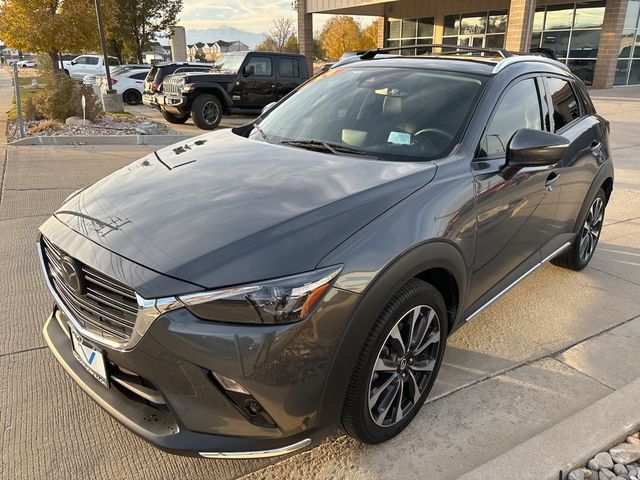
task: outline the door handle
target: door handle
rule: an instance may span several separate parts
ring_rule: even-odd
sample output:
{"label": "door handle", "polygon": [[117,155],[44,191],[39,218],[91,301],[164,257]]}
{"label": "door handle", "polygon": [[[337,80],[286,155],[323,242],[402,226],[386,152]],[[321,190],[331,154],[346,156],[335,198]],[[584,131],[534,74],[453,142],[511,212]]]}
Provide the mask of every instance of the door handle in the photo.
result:
{"label": "door handle", "polygon": [[560,177],[560,174],[556,172],[552,172],[547,178],[545,183],[545,187],[548,191],[552,191],[557,181]]}

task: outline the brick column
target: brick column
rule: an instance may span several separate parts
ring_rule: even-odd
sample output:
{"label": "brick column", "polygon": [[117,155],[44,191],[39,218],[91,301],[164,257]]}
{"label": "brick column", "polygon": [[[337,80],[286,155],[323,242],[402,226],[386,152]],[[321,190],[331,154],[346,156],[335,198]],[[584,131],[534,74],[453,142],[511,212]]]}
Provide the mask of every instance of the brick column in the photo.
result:
{"label": "brick column", "polygon": [[505,49],[516,52],[528,52],[530,48],[530,44],[533,25],[533,21],[536,5],[536,0],[511,0],[508,13],[508,22],[505,43]]}
{"label": "brick column", "polygon": [[593,88],[611,88],[613,85],[618,57],[619,54],[628,0],[607,0],[597,59],[596,61],[593,84]]}
{"label": "brick column", "polygon": [[312,14],[307,12],[307,0],[297,0],[298,12],[298,38],[300,49],[300,53],[306,56],[308,62],[310,75],[313,75],[313,23]]}
{"label": "brick column", "polygon": [[378,26],[376,46],[379,48],[383,48],[385,46],[384,43],[386,36],[386,27],[388,19],[385,15],[381,17],[378,17]]}

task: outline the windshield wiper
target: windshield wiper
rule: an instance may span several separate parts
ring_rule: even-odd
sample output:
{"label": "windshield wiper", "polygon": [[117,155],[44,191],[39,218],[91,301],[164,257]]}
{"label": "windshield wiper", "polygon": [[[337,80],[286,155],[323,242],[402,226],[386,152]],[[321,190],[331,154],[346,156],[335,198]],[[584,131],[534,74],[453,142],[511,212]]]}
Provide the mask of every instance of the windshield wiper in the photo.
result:
{"label": "windshield wiper", "polygon": [[289,140],[280,142],[282,144],[303,148],[316,149],[320,149],[335,154],[344,153],[360,155],[373,156],[371,153],[342,145],[314,140]]}
{"label": "windshield wiper", "polygon": [[268,137],[264,132],[262,128],[256,123],[254,123],[253,126],[260,134],[267,143],[271,143]]}

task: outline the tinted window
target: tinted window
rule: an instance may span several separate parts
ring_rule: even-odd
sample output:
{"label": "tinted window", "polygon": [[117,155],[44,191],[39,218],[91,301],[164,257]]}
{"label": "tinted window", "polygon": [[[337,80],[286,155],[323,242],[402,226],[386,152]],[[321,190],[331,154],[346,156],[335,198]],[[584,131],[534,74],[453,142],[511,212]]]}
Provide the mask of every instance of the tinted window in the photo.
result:
{"label": "tinted window", "polygon": [[299,60],[295,59],[282,58],[278,60],[279,75],[283,77],[300,77],[299,70],[299,66],[298,61]]}
{"label": "tinted window", "polygon": [[541,129],[541,120],[540,107],[537,87],[534,79],[528,79],[519,82],[509,89],[500,101],[499,105],[488,125],[483,140],[479,157],[504,155],[509,141],[516,131],[522,128]]}
{"label": "tinted window", "polygon": [[254,66],[254,75],[259,76],[272,76],[272,62],[271,58],[267,57],[252,57],[248,63],[248,66]]}
{"label": "tinted window", "polygon": [[142,73],[137,73],[131,76],[131,78],[138,80],[144,80],[146,77],[147,73],[145,72],[140,72]]}
{"label": "tinted window", "polygon": [[108,57],[108,63],[110,66],[113,65],[120,65],[118,58],[112,57]]}
{"label": "tinted window", "polygon": [[84,65],[88,63],[87,61],[88,57],[81,56],[83,57],[79,57],[74,60],[75,64]]}
{"label": "tinted window", "polygon": [[91,65],[97,65],[99,62],[99,58],[97,57],[86,57],[87,59],[86,64]]}
{"label": "tinted window", "polygon": [[554,131],[557,131],[572,121],[580,116],[579,106],[569,82],[558,78],[546,78],[547,88],[553,104]]}

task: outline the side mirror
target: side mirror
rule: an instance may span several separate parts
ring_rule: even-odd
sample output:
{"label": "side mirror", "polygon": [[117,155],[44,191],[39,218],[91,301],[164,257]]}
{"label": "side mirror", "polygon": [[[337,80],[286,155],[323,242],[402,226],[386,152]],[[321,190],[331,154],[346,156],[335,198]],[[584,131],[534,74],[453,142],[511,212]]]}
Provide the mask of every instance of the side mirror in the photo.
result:
{"label": "side mirror", "polygon": [[246,76],[254,75],[255,73],[255,67],[252,65],[245,65],[243,69],[243,75]]}
{"label": "side mirror", "polygon": [[543,166],[552,165],[559,162],[563,157],[569,145],[569,140],[562,136],[552,133],[540,130],[523,128],[517,131],[512,137],[508,143],[506,157],[508,166],[522,167],[529,166]]}
{"label": "side mirror", "polygon": [[72,65],[76,65],[77,62],[74,60],[73,60],[69,63]]}
{"label": "side mirror", "polygon": [[278,102],[272,102],[263,107],[261,114],[264,114],[271,110],[277,103]]}

